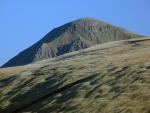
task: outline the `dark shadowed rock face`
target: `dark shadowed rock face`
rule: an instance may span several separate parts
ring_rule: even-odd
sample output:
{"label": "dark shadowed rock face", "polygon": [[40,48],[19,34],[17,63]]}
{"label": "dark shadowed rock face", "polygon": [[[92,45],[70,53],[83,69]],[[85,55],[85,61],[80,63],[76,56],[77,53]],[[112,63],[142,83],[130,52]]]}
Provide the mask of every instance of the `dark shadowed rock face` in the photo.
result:
{"label": "dark shadowed rock face", "polygon": [[28,64],[33,62],[49,58],[57,56],[70,52],[75,51],[92,46],[94,45],[112,41],[123,40],[133,38],[139,36],[135,34],[109,24],[93,19],[89,18],[84,18],[69,23],[57,28],[53,30],[49,33],[42,39],[32,46],[22,52],[10,60],[5,64],[1,67],[6,67],[22,65]]}

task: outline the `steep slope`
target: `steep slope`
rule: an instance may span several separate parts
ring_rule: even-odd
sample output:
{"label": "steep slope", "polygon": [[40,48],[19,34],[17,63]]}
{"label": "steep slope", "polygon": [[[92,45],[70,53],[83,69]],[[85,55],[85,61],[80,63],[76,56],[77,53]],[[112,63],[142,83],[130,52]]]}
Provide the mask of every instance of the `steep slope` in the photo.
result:
{"label": "steep slope", "polygon": [[112,41],[129,39],[135,37],[139,36],[135,34],[109,24],[105,23],[104,22],[89,18],[84,18],[77,20],[64,25],[53,30],[49,33],[42,39],[38,42],[29,48],[25,50],[13,58],[1,67],[6,67],[22,65],[31,63],[37,61],[53,57],[61,55],[65,53],[66,53],[78,50],[89,47],[93,45],[100,44],[107,42],[111,42]]}
{"label": "steep slope", "polygon": [[9,68],[0,69],[0,113],[13,113],[24,112],[53,113],[150,113],[150,58],[149,60],[150,52],[150,37],[148,38],[143,38],[133,39],[122,41],[112,42],[91,47],[87,49],[66,54],[55,58],[37,62],[29,65]]}

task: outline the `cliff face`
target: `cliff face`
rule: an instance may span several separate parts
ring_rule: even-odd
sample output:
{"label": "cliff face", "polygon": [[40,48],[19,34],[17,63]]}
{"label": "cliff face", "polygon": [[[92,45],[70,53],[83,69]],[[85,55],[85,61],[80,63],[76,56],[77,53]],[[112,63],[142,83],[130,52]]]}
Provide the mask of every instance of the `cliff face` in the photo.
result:
{"label": "cliff face", "polygon": [[125,30],[106,23],[104,22],[89,18],[84,18],[66,24],[53,30],[45,36],[45,37],[35,44],[22,52],[10,60],[5,64],[1,67],[6,67],[22,65],[28,64],[33,62],[49,58],[54,57],[70,52],[79,50],[85,48],[95,45],[113,41],[129,39],[131,38],[138,37],[139,35],[129,32]]}

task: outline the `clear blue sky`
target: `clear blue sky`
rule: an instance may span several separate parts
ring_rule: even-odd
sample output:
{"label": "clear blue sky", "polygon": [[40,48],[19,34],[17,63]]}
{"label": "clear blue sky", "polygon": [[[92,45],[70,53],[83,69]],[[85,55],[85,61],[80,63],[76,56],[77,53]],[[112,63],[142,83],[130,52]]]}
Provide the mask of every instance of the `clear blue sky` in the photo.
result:
{"label": "clear blue sky", "polygon": [[67,22],[83,17],[93,17],[97,19],[105,21],[124,28],[137,33],[150,36],[150,0],[0,0],[0,57],[0,65],[19,53],[19,52],[28,47],[43,37],[47,33],[55,27],[59,26]]}

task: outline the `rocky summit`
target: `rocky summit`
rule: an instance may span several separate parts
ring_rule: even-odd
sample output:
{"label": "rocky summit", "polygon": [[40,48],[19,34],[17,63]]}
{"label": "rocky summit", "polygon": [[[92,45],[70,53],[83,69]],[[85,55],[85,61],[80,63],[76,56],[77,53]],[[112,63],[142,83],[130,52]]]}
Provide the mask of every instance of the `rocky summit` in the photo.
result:
{"label": "rocky summit", "polygon": [[66,24],[60,27],[54,29],[43,38],[32,46],[27,49],[23,51],[13,58],[3,65],[2,67],[7,67],[23,65],[27,64],[41,60],[58,56],[66,53],[75,51],[89,47],[95,45],[113,41],[124,40],[141,36],[127,31],[118,27],[116,27],[112,25],[95,19],[89,18],[81,18],[83,19],[76,20],[72,22]]}

